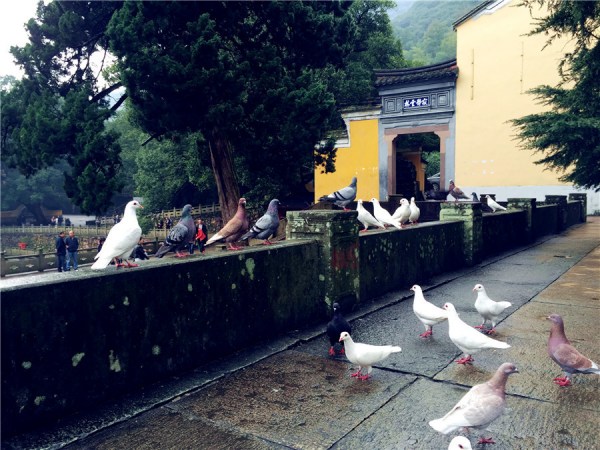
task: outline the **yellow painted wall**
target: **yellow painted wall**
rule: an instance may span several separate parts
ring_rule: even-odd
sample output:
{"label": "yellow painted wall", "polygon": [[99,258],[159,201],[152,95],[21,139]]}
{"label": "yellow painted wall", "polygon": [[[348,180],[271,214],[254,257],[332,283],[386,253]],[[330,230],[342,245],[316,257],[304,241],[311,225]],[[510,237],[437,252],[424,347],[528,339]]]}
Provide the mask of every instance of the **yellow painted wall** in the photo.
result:
{"label": "yellow painted wall", "polygon": [[378,119],[366,119],[364,120],[351,120],[349,124],[350,148],[337,148],[336,167],[336,172],[327,174],[320,173],[320,169],[315,170],[315,203],[322,195],[327,195],[341,188],[348,186],[353,176],[357,176],[357,199],[367,200],[379,197],[378,145]]}
{"label": "yellow painted wall", "polygon": [[543,50],[546,36],[524,36],[531,28],[532,20],[528,8],[515,6],[520,0],[511,0],[492,14],[469,19],[457,27],[457,60],[460,71],[457,82],[455,179],[459,185],[496,186],[563,185],[558,180],[559,174],[545,170],[541,167],[532,163],[542,156],[519,148],[519,143],[514,140],[515,130],[507,121],[543,110],[526,91],[541,84],[555,85],[559,80],[557,67],[567,49],[564,39]]}

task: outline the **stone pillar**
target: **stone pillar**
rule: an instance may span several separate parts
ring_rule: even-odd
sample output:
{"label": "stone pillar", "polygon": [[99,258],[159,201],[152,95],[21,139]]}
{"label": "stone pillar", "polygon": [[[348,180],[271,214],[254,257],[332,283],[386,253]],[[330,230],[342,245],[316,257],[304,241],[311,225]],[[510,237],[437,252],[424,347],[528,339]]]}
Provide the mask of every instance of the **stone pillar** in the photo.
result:
{"label": "stone pillar", "polygon": [[441,202],[440,221],[457,220],[463,221],[463,236],[465,261],[466,265],[471,266],[479,263],[482,259],[482,214],[481,203],[469,202]]}
{"label": "stone pillar", "polygon": [[310,210],[308,211],[287,211],[287,223],[286,234],[288,240],[299,239],[317,239],[320,244],[320,256],[319,261],[307,261],[306,264],[319,264],[319,282],[327,304],[331,306],[336,301],[348,312],[359,300],[360,289],[359,280],[359,234],[360,224],[357,219],[357,211],[348,211]]}
{"label": "stone pillar", "polygon": [[526,214],[526,242],[531,242],[534,240],[533,227],[533,216],[535,212],[537,205],[535,198],[508,198],[508,209],[520,209],[525,210]]}
{"label": "stone pillar", "polygon": [[6,257],[6,253],[4,251],[0,252],[0,266],[1,264],[0,271],[0,277],[5,277],[8,270]]}
{"label": "stone pillar", "polygon": [[567,217],[567,195],[545,195],[545,204],[557,204],[558,208],[557,221],[557,231],[560,232],[566,229]]}
{"label": "stone pillar", "polygon": [[587,220],[587,194],[585,193],[570,193],[568,196],[568,200],[573,201],[580,201],[582,204],[580,219],[581,222],[586,222]]}

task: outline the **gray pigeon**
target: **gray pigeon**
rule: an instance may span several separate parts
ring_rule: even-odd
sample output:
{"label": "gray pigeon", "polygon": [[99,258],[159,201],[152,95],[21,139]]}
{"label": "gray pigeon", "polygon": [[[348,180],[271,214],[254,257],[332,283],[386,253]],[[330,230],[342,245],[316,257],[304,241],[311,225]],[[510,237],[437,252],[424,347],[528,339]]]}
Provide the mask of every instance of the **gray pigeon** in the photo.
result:
{"label": "gray pigeon", "polygon": [[192,206],[188,204],[183,207],[180,221],[171,229],[163,244],[157,251],[155,256],[158,258],[162,258],[167,253],[173,250],[175,251],[177,257],[184,257],[187,255],[181,252],[181,250],[194,240],[196,232],[194,221],[191,215]]}
{"label": "gray pigeon", "polygon": [[455,202],[459,200],[460,199],[469,199],[469,197],[457,186],[455,184],[453,180],[450,180],[449,185],[449,192],[451,196],[455,198]]}
{"label": "gray pigeon", "polygon": [[564,331],[564,324],[561,316],[557,314],[551,314],[548,318],[552,323],[547,349],[549,357],[560,366],[564,373],[565,377],[558,377],[554,378],[554,382],[560,386],[567,386],[571,385],[570,376],[576,373],[591,374],[596,374],[600,375],[600,370],[598,365],[585,356],[578,352],[571,344],[567,338]]}
{"label": "gray pigeon", "polygon": [[[518,371],[513,363],[503,363],[497,370],[490,380],[485,383],[473,386],[451,410],[443,417],[429,422],[430,426],[440,433],[447,434],[463,427],[485,428],[503,413],[506,405],[505,394],[506,383],[509,375]],[[492,439],[483,437],[479,440],[479,444],[494,443]]]}
{"label": "gray pigeon", "polygon": [[279,222],[278,207],[280,203],[278,199],[274,199],[269,202],[268,208],[265,214],[257,220],[250,230],[241,237],[240,241],[247,240],[253,238],[264,239],[263,244],[268,245],[272,244],[269,240],[270,237],[275,235],[279,226]]}
{"label": "gray pigeon", "polygon": [[351,182],[349,186],[345,187],[328,195],[320,197],[319,200],[320,201],[332,203],[344,209],[344,211],[349,211],[347,205],[351,203],[356,198],[357,192],[357,178],[353,177]]}

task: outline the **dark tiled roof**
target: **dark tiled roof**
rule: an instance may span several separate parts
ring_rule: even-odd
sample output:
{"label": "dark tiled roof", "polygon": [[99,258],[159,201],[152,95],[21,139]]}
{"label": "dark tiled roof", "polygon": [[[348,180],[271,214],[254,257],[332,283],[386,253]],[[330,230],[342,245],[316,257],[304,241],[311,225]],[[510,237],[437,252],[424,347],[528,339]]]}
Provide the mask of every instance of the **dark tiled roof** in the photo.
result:
{"label": "dark tiled roof", "polygon": [[485,8],[489,5],[496,2],[498,0],[485,0],[461,17],[454,22],[453,23],[453,28],[456,29],[456,27],[462,23],[467,20],[481,10]]}
{"label": "dark tiled roof", "polygon": [[432,65],[413,68],[389,70],[375,70],[376,79],[375,84],[376,87],[391,85],[445,78],[456,79],[458,72],[458,67],[455,59]]}

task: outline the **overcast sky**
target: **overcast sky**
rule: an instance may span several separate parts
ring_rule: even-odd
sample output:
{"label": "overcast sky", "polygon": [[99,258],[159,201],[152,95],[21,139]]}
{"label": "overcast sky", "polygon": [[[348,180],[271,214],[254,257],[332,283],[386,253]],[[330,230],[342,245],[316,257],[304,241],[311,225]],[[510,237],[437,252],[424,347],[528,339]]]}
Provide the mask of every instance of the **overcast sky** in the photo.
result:
{"label": "overcast sky", "polygon": [[35,16],[37,0],[5,0],[0,7],[0,75],[12,75],[18,78],[22,77],[22,73],[13,62],[13,57],[9,52],[11,46],[17,45],[22,46],[27,42],[27,34],[24,28],[24,24],[31,18]]}

